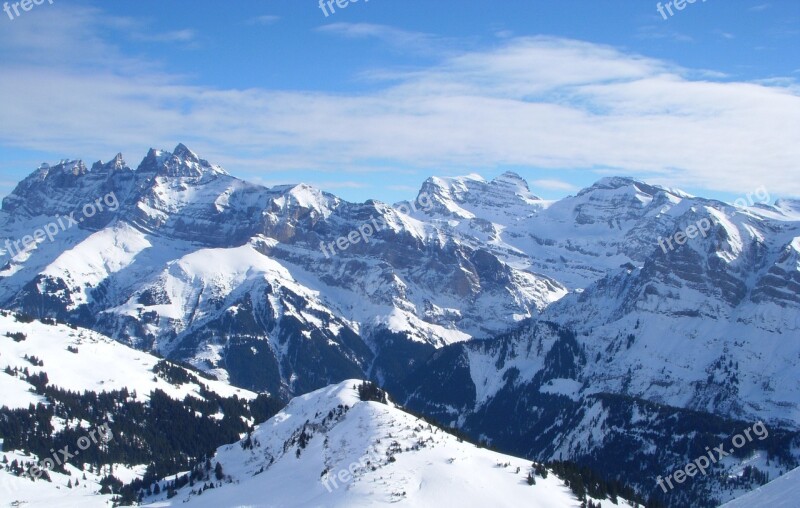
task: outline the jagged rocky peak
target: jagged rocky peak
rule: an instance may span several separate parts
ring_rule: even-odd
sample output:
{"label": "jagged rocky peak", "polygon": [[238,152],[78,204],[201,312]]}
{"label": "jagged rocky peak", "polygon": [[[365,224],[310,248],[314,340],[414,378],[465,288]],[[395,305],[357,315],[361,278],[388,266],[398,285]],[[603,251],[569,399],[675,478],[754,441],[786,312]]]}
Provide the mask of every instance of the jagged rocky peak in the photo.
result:
{"label": "jagged rocky peak", "polygon": [[151,148],[137,169],[138,173],[153,173],[158,176],[198,178],[208,176],[227,175],[226,171],[218,165],[212,165],[206,160],[201,158],[182,143],[179,143],[172,152]]}
{"label": "jagged rocky peak", "polygon": [[75,177],[84,175],[88,172],[83,160],[74,160],[62,159],[57,165],[51,165],[44,163],[25,180],[31,179],[40,180],[56,179],[65,176],[71,176]]}
{"label": "jagged rocky peak", "polygon": [[183,143],[179,143],[173,151],[173,155],[178,158],[188,161],[192,162],[199,163],[200,161],[199,157]]}
{"label": "jagged rocky peak", "polygon": [[12,193],[5,197],[2,202],[2,211],[13,212],[21,208],[28,209],[33,215],[44,212],[36,204],[50,199],[56,196],[62,196],[81,185],[80,179],[89,172],[82,160],[61,160],[57,165],[51,165],[44,163],[18,184]]}
{"label": "jagged rocky peak", "polygon": [[151,148],[137,168],[136,171],[141,174],[150,173],[157,174],[164,165],[166,160],[171,154],[165,151]]}
{"label": "jagged rocky peak", "polygon": [[111,174],[122,171],[128,171],[130,170],[121,153],[117,153],[115,157],[107,163],[103,163],[101,160],[94,163],[91,169],[91,173],[102,173]]}

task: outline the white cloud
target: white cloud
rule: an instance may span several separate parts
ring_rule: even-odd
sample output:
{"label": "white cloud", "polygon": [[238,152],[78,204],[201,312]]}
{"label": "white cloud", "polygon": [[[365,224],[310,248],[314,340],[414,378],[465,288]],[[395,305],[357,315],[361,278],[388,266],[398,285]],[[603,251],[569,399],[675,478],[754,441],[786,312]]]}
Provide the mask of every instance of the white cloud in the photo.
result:
{"label": "white cloud", "polygon": [[[4,53],[21,55],[4,65],[0,78],[0,142],[12,146],[92,159],[125,150],[134,165],[150,146],[169,148],[181,140],[206,157],[240,176],[277,170],[307,170],[354,173],[369,171],[423,170],[427,173],[513,166],[591,171],[609,167],[614,173],[654,179],[669,185],[737,192],[763,186],[800,196],[800,181],[796,177],[800,155],[800,95],[784,82],[762,83],[715,81],[711,73],[701,75],[658,60],[591,43],[549,37],[509,38],[486,50],[441,54],[436,63],[413,71],[375,70],[373,92],[355,95],[260,89],[223,89],[194,85],[154,64],[128,57],[96,32],[97,23],[106,21],[99,11],[72,9],[40,19],[40,40],[0,33]],[[380,37],[375,26],[336,24],[322,30],[359,37]],[[431,36],[388,31],[391,44],[419,46]]]}
{"label": "white cloud", "polygon": [[660,25],[647,25],[638,27],[636,37],[640,39],[668,39],[678,42],[687,43],[695,41],[691,36],[668,28]]}
{"label": "white cloud", "polygon": [[132,39],[147,42],[158,42],[162,43],[167,42],[190,42],[194,40],[197,35],[195,31],[190,29],[179,30],[159,33],[132,33]]}
{"label": "white cloud", "polygon": [[541,179],[539,180],[535,180],[530,182],[531,189],[535,192],[537,188],[549,190],[569,191],[573,191],[578,190],[575,186],[567,182],[551,179]]}
{"label": "white cloud", "polygon": [[271,15],[262,15],[249,19],[246,24],[257,25],[270,25],[276,23],[280,18],[279,16]]}
{"label": "white cloud", "polygon": [[317,32],[350,39],[365,39],[370,38],[379,40],[395,48],[400,48],[405,52],[412,51],[423,54],[432,54],[443,53],[454,41],[430,34],[406,31],[383,25],[364,23],[353,23],[339,22],[324,25],[317,28]]}

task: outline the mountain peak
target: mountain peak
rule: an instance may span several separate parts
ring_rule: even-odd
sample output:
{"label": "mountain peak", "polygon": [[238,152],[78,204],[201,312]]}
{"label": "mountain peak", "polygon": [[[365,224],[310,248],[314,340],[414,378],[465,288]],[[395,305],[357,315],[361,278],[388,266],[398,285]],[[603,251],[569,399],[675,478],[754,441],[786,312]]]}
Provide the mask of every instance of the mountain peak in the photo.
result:
{"label": "mountain peak", "polygon": [[182,143],[179,143],[173,151],[173,155],[181,159],[192,162],[199,163],[200,160],[196,153],[195,153]]}
{"label": "mountain peak", "polygon": [[527,183],[518,173],[511,171],[506,171],[492,180],[498,182],[507,181],[524,184],[527,188]]}
{"label": "mountain peak", "polygon": [[670,192],[660,186],[651,185],[636,179],[629,177],[613,176],[602,178],[591,186],[580,191],[577,196],[582,196],[588,193],[599,191],[613,191],[621,189],[628,189],[653,196],[661,192]]}
{"label": "mountain peak", "polygon": [[207,160],[201,158],[183,143],[179,143],[172,153],[151,148],[136,171],[154,173],[159,176],[176,177],[192,177],[196,178],[207,176],[228,175],[220,166],[210,164]]}
{"label": "mountain peak", "polygon": [[615,189],[632,185],[642,183],[630,177],[613,176],[611,177],[606,177],[602,178],[595,183],[592,187],[598,188]]}
{"label": "mountain peak", "polygon": [[281,196],[272,200],[279,208],[284,209],[296,207],[303,208],[316,211],[323,216],[328,217],[339,202],[338,198],[334,196],[305,183],[298,184],[282,185],[273,187],[271,191],[279,193]]}
{"label": "mountain peak", "polygon": [[98,172],[107,173],[111,174],[119,171],[130,170],[123,158],[122,153],[117,153],[113,159],[106,163],[99,161],[96,162],[92,165],[91,172],[95,173]]}
{"label": "mountain peak", "polygon": [[491,184],[502,187],[503,188],[518,195],[522,195],[530,199],[538,200],[539,198],[531,194],[529,186],[526,180],[517,173],[512,171],[507,171],[492,180]]}
{"label": "mountain peak", "polygon": [[62,159],[56,165],[51,165],[47,163],[43,163],[19,184],[19,185],[36,181],[41,182],[58,180],[59,183],[64,184],[63,178],[66,178],[73,181],[76,177],[84,175],[88,172],[86,166],[82,160],[74,160]]}

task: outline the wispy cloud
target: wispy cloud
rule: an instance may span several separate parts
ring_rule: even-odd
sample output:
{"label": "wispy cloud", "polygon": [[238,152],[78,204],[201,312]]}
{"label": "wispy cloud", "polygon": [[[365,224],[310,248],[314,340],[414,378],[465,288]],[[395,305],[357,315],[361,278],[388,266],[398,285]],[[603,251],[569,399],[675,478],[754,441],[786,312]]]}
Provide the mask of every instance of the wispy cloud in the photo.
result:
{"label": "wispy cloud", "polygon": [[[764,185],[800,196],[800,182],[796,177],[800,148],[795,135],[800,131],[800,95],[790,82],[753,83],[719,80],[611,47],[555,37],[511,37],[484,49],[438,52],[431,63],[411,71],[393,70],[376,75],[372,91],[352,94],[250,88],[245,90],[200,86],[165,71],[159,64],[130,57],[112,42],[124,31],[103,35],[98,26],[107,27],[103,13],[97,10],[61,9],[30,19],[31,33],[0,32],[0,45],[10,57],[0,74],[0,96],[15,99],[0,101],[0,141],[8,146],[90,158],[107,157],[122,149],[139,158],[149,146],[170,147],[180,140],[240,176],[297,169],[343,173],[410,170],[436,173],[504,167],[570,168],[595,174],[598,167],[614,168],[616,174],[655,175],[668,185],[738,192]],[[320,29],[343,36],[383,38],[391,43],[423,46],[433,36],[399,31],[387,34],[370,25],[338,25]]]}
{"label": "wispy cloud", "polygon": [[658,25],[646,25],[638,28],[636,32],[636,37],[639,39],[666,39],[684,43],[689,43],[694,42],[694,39],[689,35]]}
{"label": "wispy cloud", "polygon": [[321,26],[317,29],[318,31],[349,38],[374,38],[397,44],[406,45],[412,43],[416,43],[421,40],[431,40],[433,37],[429,35],[415,32],[410,32],[394,28],[384,25],[364,23],[342,23],[332,23]]}
{"label": "wispy cloud", "polygon": [[758,12],[766,10],[770,8],[770,4],[758,4],[760,5],[753,6],[748,9],[749,11]]}
{"label": "wispy cloud", "polygon": [[405,31],[385,25],[365,23],[349,23],[341,22],[328,24],[318,27],[317,31],[335,36],[353,39],[360,39],[371,38],[379,40],[395,48],[418,53],[439,54],[447,52],[454,42],[445,38],[425,33]]}
{"label": "wispy cloud", "polygon": [[161,43],[180,42],[190,42],[194,41],[198,34],[192,29],[183,29],[179,30],[159,33],[141,33],[139,32],[131,34],[132,39],[140,41]]}
{"label": "wispy cloud", "polygon": [[254,25],[271,25],[275,23],[280,20],[280,16],[270,15],[261,15],[247,20],[247,24]]}
{"label": "wispy cloud", "polygon": [[535,180],[530,182],[531,186],[534,191],[538,188],[549,190],[570,191],[574,191],[579,189],[570,183],[559,180],[551,179],[541,179],[539,180]]}
{"label": "wispy cloud", "polygon": [[735,35],[731,33],[720,30],[715,30],[713,33],[725,39],[731,40],[735,38]]}

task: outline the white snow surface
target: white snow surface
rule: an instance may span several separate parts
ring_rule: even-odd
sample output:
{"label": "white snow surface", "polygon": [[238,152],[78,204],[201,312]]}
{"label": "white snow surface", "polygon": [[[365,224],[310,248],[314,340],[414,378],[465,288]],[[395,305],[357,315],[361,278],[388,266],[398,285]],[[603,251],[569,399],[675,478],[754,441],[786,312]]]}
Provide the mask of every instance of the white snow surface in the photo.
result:
{"label": "white snow surface", "polygon": [[[3,311],[0,315],[0,405],[15,409],[26,409],[31,404],[47,402],[33,392],[33,387],[22,379],[4,372],[6,368],[28,369],[29,373],[46,372],[51,385],[79,392],[86,390],[100,392],[126,388],[140,400],[147,400],[152,390],[159,389],[175,400],[183,400],[187,394],[201,400],[201,387],[195,383],[173,385],[154,375],[152,369],[160,361],[157,357],[130,348],[93,331],[61,325],[50,325],[35,321],[28,323],[19,322],[13,314]],[[112,496],[99,495],[100,481],[108,472],[98,475],[66,465],[69,476],[49,470],[51,482],[21,478],[0,469],[0,507],[7,501],[18,506],[43,507],[108,507]],[[223,397],[255,398],[256,394],[218,381],[198,378],[207,388]],[[38,463],[40,458],[17,451],[4,449],[0,439],[0,462],[3,456],[10,462],[17,460],[22,463]],[[115,464],[114,475],[129,482],[144,473],[144,466],[133,468]],[[25,339],[18,342],[5,334],[24,333]],[[37,366],[25,359],[26,355],[41,360],[43,366]],[[55,428],[63,428],[65,421],[57,418],[52,422]],[[71,427],[78,425],[87,426],[85,421],[69,421]],[[80,481],[79,487],[68,488],[68,482]],[[68,347],[77,348],[77,353],[67,351]]]}
{"label": "white snow surface", "polygon": [[[429,507],[433,506],[496,507],[577,508],[580,503],[563,483],[551,473],[546,480],[536,476],[536,484],[531,486],[525,481],[532,465],[530,461],[475,447],[389,404],[360,401],[354,387],[362,381],[349,380],[294,399],[284,410],[257,428],[252,435],[253,449],[243,449],[240,443],[220,448],[212,462],[220,462],[227,477],[222,486],[197,495],[187,486],[171,499],[149,499],[153,506],[222,507],[360,507],[388,506]],[[303,449],[291,441],[304,427],[311,436]],[[340,416],[329,417],[330,412],[347,406]],[[608,508],[615,505],[606,499],[601,506]],[[618,507],[629,507],[628,503],[620,499]]]}
{"label": "white snow surface", "polygon": [[[47,325],[37,321],[26,323],[18,322],[14,316],[0,314],[0,406],[25,409],[32,403],[42,402],[41,398],[30,391],[32,387],[21,379],[2,372],[7,367],[23,369],[27,368],[30,373],[46,372],[50,384],[69,390],[82,392],[86,390],[98,392],[118,390],[124,388],[134,392],[142,400],[147,400],[152,390],[159,389],[175,400],[183,400],[187,394],[202,400],[198,384],[173,385],[155,376],[151,370],[161,360],[150,354],[133,349],[95,332],[79,328],[73,329],[63,325]],[[250,391],[234,387],[219,381],[199,378],[210,390],[223,397],[237,396],[246,399],[253,399],[257,395]],[[7,333],[23,333],[27,337],[22,342],[15,342]],[[34,356],[43,362],[43,366],[35,366],[24,358]],[[77,353],[67,351],[68,347],[77,348]]]}
{"label": "white snow surface", "polygon": [[[88,471],[82,471],[68,463],[65,467],[69,475],[48,471],[51,482],[41,480],[34,482],[30,479],[15,476],[0,469],[0,506],[12,506],[38,508],[71,508],[75,507],[86,508],[106,508],[112,506],[111,500],[113,496],[99,494],[101,475],[95,475]],[[0,452],[0,457],[4,457],[10,462],[16,460],[23,463],[38,462],[35,457],[16,452]],[[71,481],[74,488],[67,487]],[[80,483],[74,487],[76,480]],[[86,475],[86,481],[82,478]]]}
{"label": "white snow surface", "polygon": [[722,505],[720,508],[796,508],[800,503],[800,468],[797,468],[784,475],[753,491],[729,502]]}

